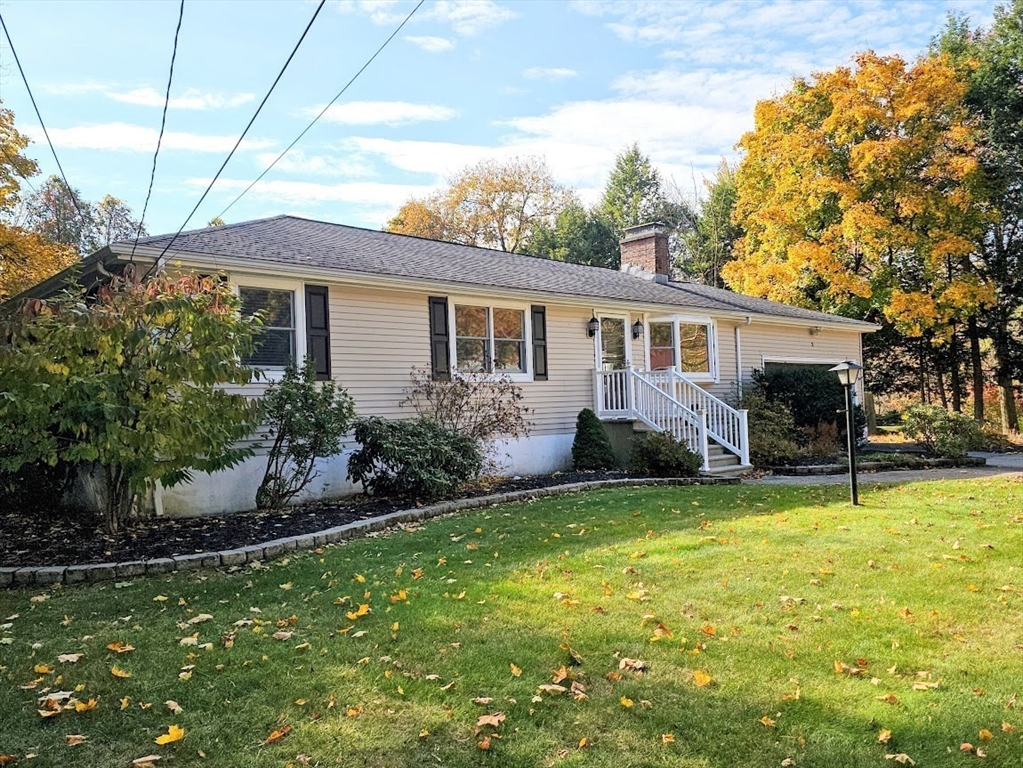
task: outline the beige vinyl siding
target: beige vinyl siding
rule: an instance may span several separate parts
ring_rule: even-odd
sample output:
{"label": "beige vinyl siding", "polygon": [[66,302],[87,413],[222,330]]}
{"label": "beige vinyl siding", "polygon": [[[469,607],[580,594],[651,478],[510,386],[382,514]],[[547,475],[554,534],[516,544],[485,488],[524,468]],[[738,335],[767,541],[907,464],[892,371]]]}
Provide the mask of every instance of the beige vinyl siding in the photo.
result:
{"label": "beige vinyl siding", "polygon": [[862,364],[860,349],[860,333],[856,330],[847,331],[836,329],[806,326],[779,325],[756,320],[749,325],[740,326],[743,380],[748,382],[754,369],[763,369],[765,361],[828,364],[833,365],[847,359]]}

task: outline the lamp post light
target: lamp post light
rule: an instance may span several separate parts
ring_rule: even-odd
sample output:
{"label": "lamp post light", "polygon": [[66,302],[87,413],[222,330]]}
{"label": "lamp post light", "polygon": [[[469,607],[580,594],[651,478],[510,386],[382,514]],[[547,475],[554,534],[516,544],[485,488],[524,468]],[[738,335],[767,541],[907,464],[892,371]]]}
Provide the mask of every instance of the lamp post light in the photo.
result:
{"label": "lamp post light", "polygon": [[851,501],[853,505],[859,505],[855,457],[856,441],[854,433],[855,425],[855,419],[853,407],[853,390],[863,366],[847,360],[837,365],[829,370],[837,373],[840,382],[845,389],[846,403],[847,439],[849,463]]}

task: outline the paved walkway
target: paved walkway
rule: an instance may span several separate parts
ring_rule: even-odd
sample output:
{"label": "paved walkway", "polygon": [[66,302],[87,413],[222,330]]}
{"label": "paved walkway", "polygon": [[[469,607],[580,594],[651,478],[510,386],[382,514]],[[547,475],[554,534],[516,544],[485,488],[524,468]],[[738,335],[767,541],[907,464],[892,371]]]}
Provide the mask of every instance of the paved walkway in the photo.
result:
{"label": "paved walkway", "polygon": [[1013,468],[1023,472],[1023,454],[1004,454],[985,452],[970,452],[968,455],[972,457],[984,458],[988,467]]}
{"label": "paved walkway", "polygon": [[[882,483],[899,483],[944,480],[1007,478],[1023,479],[1023,461],[1015,465],[1005,466],[994,465],[983,467],[955,468],[942,468],[922,470],[904,470],[861,473],[857,475],[858,485],[864,485]],[[742,479],[743,484],[783,485],[842,485],[848,483],[848,474],[833,475],[783,476],[769,476],[757,479]],[[1003,458],[1023,459],[1021,456]]]}

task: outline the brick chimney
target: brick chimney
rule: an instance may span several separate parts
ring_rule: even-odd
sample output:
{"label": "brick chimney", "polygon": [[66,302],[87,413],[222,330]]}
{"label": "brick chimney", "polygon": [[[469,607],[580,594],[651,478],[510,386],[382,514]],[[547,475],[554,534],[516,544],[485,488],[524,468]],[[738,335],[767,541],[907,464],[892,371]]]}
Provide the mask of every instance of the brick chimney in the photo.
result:
{"label": "brick chimney", "polygon": [[647,223],[625,229],[620,243],[621,259],[620,271],[633,275],[661,283],[667,283],[670,278],[668,242],[666,226],[660,223]]}

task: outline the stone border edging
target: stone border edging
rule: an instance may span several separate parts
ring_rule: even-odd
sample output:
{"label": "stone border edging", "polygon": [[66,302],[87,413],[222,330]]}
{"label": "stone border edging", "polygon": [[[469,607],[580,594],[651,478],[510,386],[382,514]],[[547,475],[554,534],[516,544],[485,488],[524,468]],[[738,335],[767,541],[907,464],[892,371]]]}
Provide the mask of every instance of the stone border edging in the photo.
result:
{"label": "stone border edging", "polygon": [[0,587],[36,585],[48,586],[60,583],[91,583],[227,566],[237,566],[250,562],[268,560],[292,551],[309,550],[355,538],[361,534],[383,530],[394,524],[419,522],[448,513],[537,498],[612,487],[719,485],[738,485],[738,478],[701,478],[642,478],[590,481],[462,499],[394,512],[314,532],[230,550],[115,563],[100,563],[66,566],[26,567],[0,567]]}
{"label": "stone border edging", "polygon": [[[896,462],[884,461],[857,462],[857,471],[887,471],[904,470],[908,471],[941,468],[970,467],[981,467],[986,466],[986,459],[967,457],[960,459],[947,459],[943,458],[923,459],[919,465],[907,465]],[[838,464],[822,464],[824,465],[770,467],[772,474],[783,476],[801,476],[845,474],[849,472],[848,465]]]}

